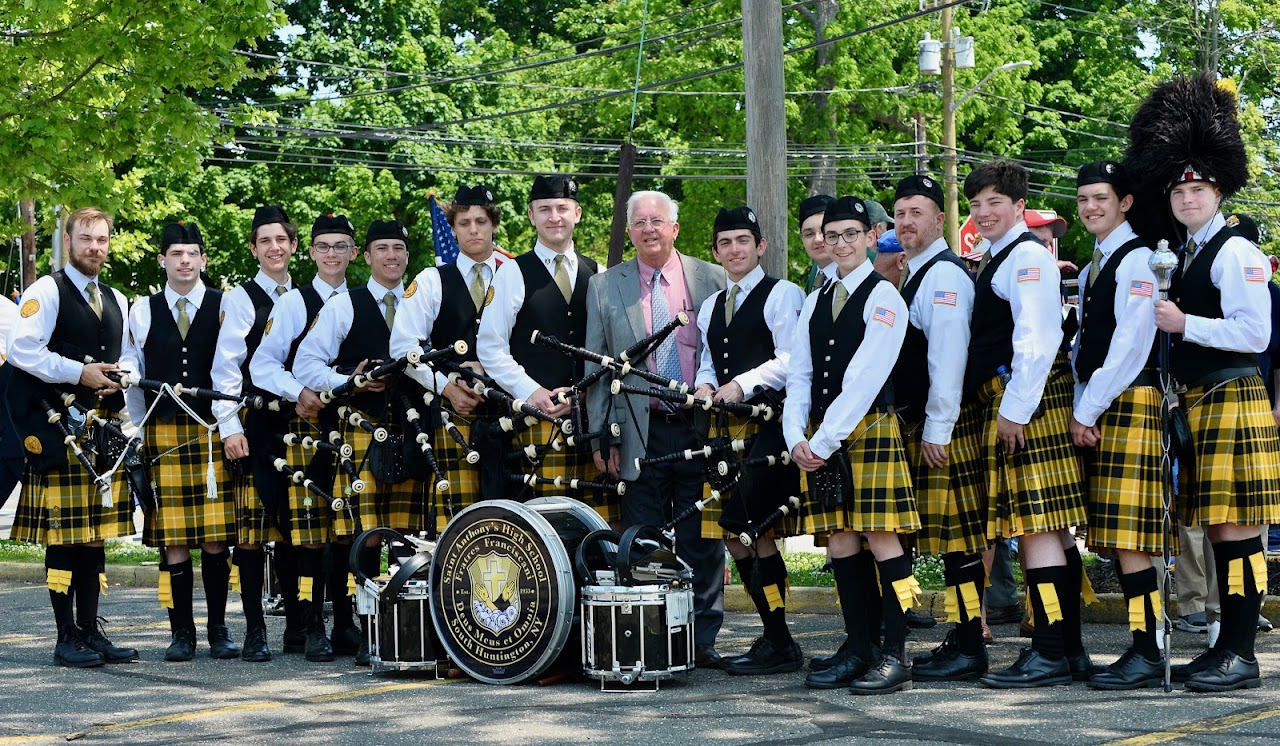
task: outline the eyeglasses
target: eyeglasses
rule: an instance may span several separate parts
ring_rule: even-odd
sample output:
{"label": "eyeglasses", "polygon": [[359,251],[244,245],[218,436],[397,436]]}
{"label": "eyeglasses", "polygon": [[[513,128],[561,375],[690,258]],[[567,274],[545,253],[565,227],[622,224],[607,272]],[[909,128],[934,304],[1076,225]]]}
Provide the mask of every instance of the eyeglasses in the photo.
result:
{"label": "eyeglasses", "polygon": [[868,232],[860,229],[848,229],[842,232],[826,232],[823,236],[824,243],[829,246],[837,246],[842,238],[848,243],[852,244]]}
{"label": "eyeglasses", "polygon": [[654,231],[660,231],[670,222],[661,218],[655,218],[650,220],[642,219],[634,220],[629,226],[634,230],[641,231],[650,226]]}
{"label": "eyeglasses", "polygon": [[353,248],[353,244],[343,243],[332,244],[322,243],[316,243],[312,245],[312,250],[319,254],[326,254],[332,252],[344,253],[349,251]]}

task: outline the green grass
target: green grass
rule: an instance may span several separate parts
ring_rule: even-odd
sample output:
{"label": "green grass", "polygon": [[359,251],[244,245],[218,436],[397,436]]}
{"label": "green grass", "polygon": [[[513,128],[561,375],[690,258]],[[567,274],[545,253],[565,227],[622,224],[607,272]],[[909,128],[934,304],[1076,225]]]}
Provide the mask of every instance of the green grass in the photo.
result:
{"label": "green grass", "polygon": [[[809,552],[783,552],[788,571],[789,582],[792,587],[834,587],[834,579],[831,573],[821,570],[827,561],[825,554]],[[943,588],[941,559],[934,557],[922,557],[915,560],[913,570],[924,590],[939,590]],[[732,582],[738,585],[742,584],[735,563],[730,563]]]}
{"label": "green grass", "polygon": [[[145,563],[158,563],[160,558],[158,550],[129,543],[109,541],[106,544],[106,562],[110,565],[139,565]],[[0,540],[0,561],[39,564],[44,562],[44,550],[42,546],[9,540]],[[193,555],[194,563],[199,564],[199,552]]]}

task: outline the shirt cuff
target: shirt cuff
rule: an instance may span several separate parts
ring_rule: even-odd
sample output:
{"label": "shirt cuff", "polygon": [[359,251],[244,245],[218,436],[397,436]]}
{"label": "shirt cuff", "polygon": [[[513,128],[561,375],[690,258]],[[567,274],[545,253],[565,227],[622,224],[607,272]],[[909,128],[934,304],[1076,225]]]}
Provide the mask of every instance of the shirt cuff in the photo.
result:
{"label": "shirt cuff", "polygon": [[233,435],[243,434],[243,429],[238,416],[229,419],[219,424],[218,428],[220,437],[224,440]]}
{"label": "shirt cuff", "polygon": [[955,422],[942,422],[926,419],[922,434],[923,441],[942,446],[949,445],[951,441],[952,434]]}
{"label": "shirt cuff", "polygon": [[1081,424],[1087,427],[1093,427],[1104,412],[1104,410],[1095,406],[1087,404],[1083,398],[1080,403],[1076,406],[1072,414],[1073,418]]}
{"label": "shirt cuff", "polygon": [[743,401],[750,401],[756,394],[757,387],[762,387],[763,382],[763,378],[759,375],[752,372],[746,372],[732,380],[738,383],[743,392]]}
{"label": "shirt cuff", "polygon": [[819,458],[826,459],[830,457],[837,449],[841,444],[837,442],[832,442],[832,439],[823,432],[821,428],[809,440],[809,446],[812,453]]}
{"label": "shirt cuff", "polygon": [[295,379],[290,377],[284,384],[285,394],[290,401],[297,402],[299,399],[301,391],[305,388]]}
{"label": "shirt cuff", "polygon": [[1024,425],[1028,424],[1040,403],[1039,401],[1029,402],[1019,398],[1006,389],[1002,397],[999,414],[1015,423]]}
{"label": "shirt cuff", "polygon": [[1204,346],[1212,346],[1207,339],[1210,323],[1210,319],[1187,314],[1185,318],[1185,325],[1183,335],[1185,341]]}

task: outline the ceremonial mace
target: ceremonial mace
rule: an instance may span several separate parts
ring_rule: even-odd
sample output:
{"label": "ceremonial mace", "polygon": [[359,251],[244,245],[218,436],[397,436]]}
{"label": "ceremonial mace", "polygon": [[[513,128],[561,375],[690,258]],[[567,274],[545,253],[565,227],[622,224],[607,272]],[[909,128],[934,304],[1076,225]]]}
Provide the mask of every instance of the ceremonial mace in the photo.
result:
{"label": "ceremonial mace", "polygon": [[[1169,609],[1172,589],[1171,558],[1171,548],[1173,525],[1173,498],[1174,494],[1170,413],[1172,408],[1178,406],[1178,398],[1175,392],[1170,367],[1171,338],[1169,333],[1162,330],[1158,332],[1160,351],[1158,356],[1160,385],[1162,392],[1161,417],[1163,527],[1163,549],[1164,571],[1162,586],[1163,604],[1163,640],[1164,692],[1171,692],[1171,655],[1172,619]],[[1169,241],[1161,239],[1148,261],[1148,267],[1156,277],[1160,301],[1167,301],[1172,278],[1179,265],[1178,257],[1169,247]]]}

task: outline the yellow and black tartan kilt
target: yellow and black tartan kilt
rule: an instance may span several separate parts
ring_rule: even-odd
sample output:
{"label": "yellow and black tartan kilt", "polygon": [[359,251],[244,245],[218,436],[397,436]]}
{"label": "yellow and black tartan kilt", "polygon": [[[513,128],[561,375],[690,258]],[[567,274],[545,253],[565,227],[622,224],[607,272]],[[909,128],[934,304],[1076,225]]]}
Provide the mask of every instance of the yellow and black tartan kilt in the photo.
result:
{"label": "yellow and black tartan kilt", "polygon": [[[588,446],[573,448],[563,446],[561,451],[548,450],[536,469],[523,460],[521,471],[526,474],[532,473],[541,478],[581,479],[598,482],[601,478]],[[572,490],[567,487],[556,487],[552,485],[540,485],[529,489],[533,491],[522,493],[531,497],[564,495],[578,499],[589,505],[608,522],[621,521],[621,503],[617,493],[592,490]],[[550,423],[539,420],[536,424],[519,434],[518,446],[522,448],[531,445],[542,446],[551,442],[553,437],[563,442],[563,438]]]}
{"label": "yellow and black tartan kilt", "polygon": [[[429,499],[428,516],[434,516],[434,527],[437,535],[444,530],[450,520],[460,511],[483,499],[480,488],[479,464],[468,464],[465,459],[465,451],[449,434],[443,426],[439,426],[432,434],[432,442],[437,462],[450,484],[448,491],[438,492],[435,488],[435,478],[427,488]],[[451,415],[451,421],[467,441],[471,442],[471,423],[460,416]]]}
{"label": "yellow and black tartan kilt", "polygon": [[904,432],[905,450],[910,470],[921,526],[915,537],[917,550],[922,555],[938,555],[955,552],[970,554],[983,552],[988,545],[986,537],[986,503],[972,490],[962,490],[960,483],[961,469],[955,449],[955,440],[948,447],[948,464],[941,468],[933,468],[924,463],[921,440],[924,423],[917,423]]}
{"label": "yellow and black tartan kilt", "polygon": [[134,504],[122,468],[116,470],[111,479],[112,507],[102,507],[102,496],[92,477],[68,448],[68,466],[43,474],[36,473],[28,468],[24,472],[21,491],[9,537],[13,540],[49,545],[79,544],[132,535],[136,530],[133,520]]}
{"label": "yellow and black tartan kilt", "polygon": [[1183,399],[1196,449],[1195,475],[1181,469],[1181,520],[1183,524],[1204,526],[1220,524],[1259,525],[1280,522],[1280,439],[1263,384],[1259,376],[1247,376],[1218,385],[1188,389]]}
{"label": "yellow and black tartan kilt", "polygon": [[[1162,395],[1155,386],[1132,387],[1121,393],[1096,422],[1102,436],[1097,448],[1081,449],[1087,491],[1088,547],[1094,551],[1120,549],[1155,554],[1161,554],[1164,549],[1161,423],[1160,410]],[[1171,546],[1177,554],[1178,532],[1172,531]]]}
{"label": "yellow and black tartan kilt", "polygon": [[887,531],[912,534],[920,529],[920,521],[901,435],[899,419],[888,411],[873,411],[864,416],[848,439],[842,444],[848,455],[851,467],[853,491],[852,499],[843,506],[828,508],[822,506],[809,488],[809,473],[802,473],[802,487],[806,494],[800,512],[801,527],[805,533],[814,536],[816,545],[825,546],[829,535],[845,531]]}
{"label": "yellow and black tartan kilt", "polygon": [[[337,536],[353,536],[357,517],[350,502],[351,497],[359,498],[350,489],[350,478],[337,466],[337,460],[331,453],[313,451],[296,444],[287,447],[285,459],[293,469],[306,471],[313,458],[333,465],[329,473],[333,481],[326,478],[318,486],[332,497],[343,497],[345,502],[343,509],[335,513],[325,500],[306,489],[303,485],[289,482],[288,496],[291,543],[298,546],[324,544]],[[294,435],[318,438],[327,441],[328,430],[297,416],[290,421],[288,431]]]}
{"label": "yellow and black tartan kilt", "polygon": [[[248,463],[255,457],[251,455],[245,459],[243,474],[231,474],[232,490],[237,505],[238,525],[238,543],[259,545],[283,539],[284,537],[276,517],[269,514],[259,497],[254,478]],[[265,447],[263,443],[250,443],[251,454],[253,449]]]}
{"label": "yellow and black tartan kilt", "polygon": [[[718,501],[707,503],[701,514],[701,537],[708,539],[724,539],[738,541],[738,536],[728,532],[718,524],[723,511],[721,501],[738,499],[734,490],[730,490]],[[758,423],[746,418],[727,415],[718,429],[728,438],[745,440],[755,435],[759,429]],[[765,535],[770,538],[779,539],[791,536],[804,535],[797,512],[793,512],[774,525]],[[703,501],[710,497],[712,490],[710,482],[703,484]],[[779,465],[772,468],[798,470],[798,466],[793,465]],[[707,463],[707,467],[714,468],[715,463]],[[735,457],[744,457],[746,454],[734,454]],[[714,455],[711,460],[716,461]]]}
{"label": "yellow and black tartan kilt", "polygon": [[[151,475],[156,489],[157,507],[144,517],[143,543],[153,547],[185,547],[210,542],[235,542],[238,538],[236,503],[224,465],[221,441],[215,430],[211,433],[184,412],[178,412],[171,422],[149,421],[144,426],[145,455],[152,460]],[[212,469],[212,492],[210,488],[210,469]],[[213,457],[210,463],[210,437]]]}
{"label": "yellow and black tartan kilt", "polygon": [[969,490],[977,488],[985,497],[987,508],[987,539],[1049,532],[1084,524],[1086,519],[1081,466],[1068,428],[1073,408],[1073,381],[1064,355],[1060,354],[1052,370],[1041,399],[1042,411],[1024,427],[1025,446],[1013,455],[1005,454],[997,436],[997,418],[1004,387],[998,376],[980,386],[974,401],[962,407],[953,442],[956,458],[963,458],[960,483],[967,500]]}
{"label": "yellow and black tartan kilt", "polygon": [[[360,477],[366,485],[365,491],[354,498],[357,521],[348,532],[348,516],[342,515],[333,523],[336,536],[351,536],[361,531],[379,527],[387,527],[413,534],[426,529],[426,496],[422,483],[415,479],[407,479],[397,484],[382,482],[375,478],[369,449],[374,440],[372,435],[343,421],[342,434],[346,443],[352,446]],[[422,458],[421,452],[417,452],[415,457]]]}

